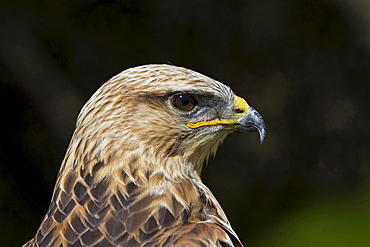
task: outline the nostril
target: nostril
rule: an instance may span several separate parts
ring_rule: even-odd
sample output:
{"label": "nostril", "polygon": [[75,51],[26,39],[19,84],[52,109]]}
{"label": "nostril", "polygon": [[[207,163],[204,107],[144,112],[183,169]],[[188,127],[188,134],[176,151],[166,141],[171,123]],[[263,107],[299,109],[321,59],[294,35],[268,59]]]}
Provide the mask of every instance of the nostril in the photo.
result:
{"label": "nostril", "polygon": [[243,109],[237,108],[233,111],[236,113],[242,113],[245,111]]}

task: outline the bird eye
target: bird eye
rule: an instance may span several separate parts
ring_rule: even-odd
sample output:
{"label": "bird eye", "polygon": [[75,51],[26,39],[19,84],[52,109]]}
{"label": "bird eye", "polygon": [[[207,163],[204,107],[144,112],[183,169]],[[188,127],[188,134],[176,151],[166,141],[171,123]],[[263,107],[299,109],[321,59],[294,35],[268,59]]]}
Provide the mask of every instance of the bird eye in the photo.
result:
{"label": "bird eye", "polygon": [[176,95],[172,98],[172,102],[173,106],[183,111],[191,111],[196,106],[197,102],[193,96],[189,94],[182,94],[180,95]]}

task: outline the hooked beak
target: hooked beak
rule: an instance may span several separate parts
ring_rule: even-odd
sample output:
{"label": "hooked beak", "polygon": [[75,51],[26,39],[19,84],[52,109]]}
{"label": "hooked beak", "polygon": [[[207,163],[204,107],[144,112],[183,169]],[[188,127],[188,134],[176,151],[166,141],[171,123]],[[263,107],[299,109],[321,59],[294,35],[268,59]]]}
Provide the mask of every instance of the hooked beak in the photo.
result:
{"label": "hooked beak", "polygon": [[264,140],[266,133],[266,129],[265,124],[262,117],[254,108],[250,107],[244,99],[235,95],[234,102],[234,118],[230,119],[218,119],[206,121],[202,121],[194,123],[187,123],[186,125],[190,128],[195,129],[203,126],[222,125],[231,125],[234,130],[247,131],[258,131],[260,136],[260,141],[261,145]]}
{"label": "hooked beak", "polygon": [[237,119],[235,122],[237,130],[244,131],[258,131],[260,136],[260,141],[261,145],[264,140],[266,133],[266,129],[264,121],[261,115],[253,108],[249,106],[248,105],[248,110],[246,114]]}

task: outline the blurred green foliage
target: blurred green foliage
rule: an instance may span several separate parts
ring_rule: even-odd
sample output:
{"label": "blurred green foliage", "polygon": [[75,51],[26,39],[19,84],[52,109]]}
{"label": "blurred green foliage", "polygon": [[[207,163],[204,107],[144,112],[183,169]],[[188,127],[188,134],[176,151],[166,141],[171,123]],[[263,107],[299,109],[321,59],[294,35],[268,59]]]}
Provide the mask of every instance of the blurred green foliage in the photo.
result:
{"label": "blurred green foliage", "polygon": [[369,186],[367,183],[366,186],[361,186],[361,190],[357,191],[353,194],[346,193],[338,197],[332,198],[322,198],[316,201],[304,209],[296,212],[282,219],[280,223],[273,226],[266,237],[255,246],[332,246],[347,247],[351,246],[362,247],[368,246],[370,242],[370,226],[369,222],[370,218],[370,199]]}

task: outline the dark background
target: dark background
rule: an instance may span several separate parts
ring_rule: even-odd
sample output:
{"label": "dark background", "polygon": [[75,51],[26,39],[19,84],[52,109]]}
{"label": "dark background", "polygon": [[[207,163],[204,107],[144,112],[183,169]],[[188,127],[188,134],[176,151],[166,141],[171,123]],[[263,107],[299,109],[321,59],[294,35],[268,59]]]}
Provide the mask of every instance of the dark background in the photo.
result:
{"label": "dark background", "polygon": [[261,146],[256,133],[230,135],[215,157],[202,172],[204,180],[222,204],[234,228],[246,246],[368,246],[370,239],[370,157],[369,153],[370,31],[370,3],[362,0],[326,0],[172,1],[56,0],[42,1],[38,0],[18,1],[0,1],[0,131],[0,246],[20,246],[33,236],[48,207],[57,173],[74,128],[74,124],[80,108],[101,84],[124,69],[138,65],[156,63],[169,63],[193,69],[229,85],[263,115],[267,126],[267,138]]}

